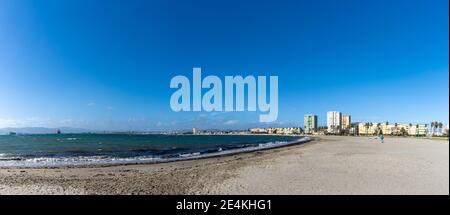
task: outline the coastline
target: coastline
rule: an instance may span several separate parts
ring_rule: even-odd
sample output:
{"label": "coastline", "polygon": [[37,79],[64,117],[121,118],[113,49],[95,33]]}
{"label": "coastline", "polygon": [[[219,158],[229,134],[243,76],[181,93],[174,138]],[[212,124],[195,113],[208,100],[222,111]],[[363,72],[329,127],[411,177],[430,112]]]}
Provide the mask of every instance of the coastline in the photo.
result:
{"label": "coastline", "polygon": [[294,140],[285,142],[262,142],[257,146],[253,146],[235,149],[229,149],[221,151],[205,153],[203,154],[198,152],[198,154],[194,153],[191,155],[172,158],[163,159],[139,160],[131,158],[131,160],[127,162],[125,161],[112,162],[104,163],[96,163],[94,162],[86,164],[60,164],[50,165],[20,166],[0,166],[0,169],[5,168],[3,169],[14,168],[20,169],[45,168],[78,168],[101,167],[117,166],[126,165],[141,165],[166,163],[175,162],[185,161],[190,160],[195,160],[218,157],[229,156],[244,153],[248,153],[252,152],[268,150],[278,148],[285,147],[298,144],[303,144],[310,141],[314,140],[314,138],[308,136],[298,135],[279,135],[282,136],[297,136],[298,138]]}
{"label": "coastline", "polygon": [[0,168],[0,195],[5,194],[61,194],[65,195],[80,194],[99,194],[103,195],[114,194],[170,194],[198,194],[197,190],[202,190],[206,186],[211,186],[233,176],[233,172],[251,162],[253,162],[271,154],[284,151],[290,148],[302,147],[314,143],[314,141],[310,141],[300,144],[294,144],[287,146],[230,155],[178,161],[149,164],[127,164],[102,166],[94,165],[78,167],[79,166],[67,166],[38,168],[9,168],[11,167]]}
{"label": "coastline", "polygon": [[378,141],[367,137],[357,137],[321,136],[310,142],[266,150],[223,156],[164,163],[109,166],[38,168],[0,168],[0,194],[448,194],[448,189],[448,142],[430,140],[403,138],[387,138],[384,144],[378,144]]}

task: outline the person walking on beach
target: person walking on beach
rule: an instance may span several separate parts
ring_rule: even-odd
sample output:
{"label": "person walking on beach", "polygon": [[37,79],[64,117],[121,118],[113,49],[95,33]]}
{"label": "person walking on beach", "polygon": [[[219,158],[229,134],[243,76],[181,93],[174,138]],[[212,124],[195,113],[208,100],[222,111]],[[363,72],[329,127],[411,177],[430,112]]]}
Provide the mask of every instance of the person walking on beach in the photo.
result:
{"label": "person walking on beach", "polygon": [[379,136],[381,143],[384,143],[384,136],[382,132],[383,131],[380,131],[380,135]]}

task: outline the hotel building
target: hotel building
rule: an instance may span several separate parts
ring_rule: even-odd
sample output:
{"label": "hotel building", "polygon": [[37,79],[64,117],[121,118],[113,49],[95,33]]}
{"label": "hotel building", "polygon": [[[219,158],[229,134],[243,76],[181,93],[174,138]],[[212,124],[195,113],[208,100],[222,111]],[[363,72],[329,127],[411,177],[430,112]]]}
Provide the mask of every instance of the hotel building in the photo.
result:
{"label": "hotel building", "polygon": [[400,135],[421,136],[425,136],[428,132],[428,128],[427,124],[404,124],[396,123],[392,124],[384,123],[359,123],[358,126],[359,135],[375,135],[379,134],[380,130],[384,135]]}
{"label": "hotel building", "polygon": [[318,122],[316,121],[318,120],[317,115],[309,114],[308,114],[304,116],[304,132],[307,134],[311,134],[317,131]]}
{"label": "hotel building", "polygon": [[414,124],[416,125],[412,125],[409,130],[409,135],[420,136],[426,136],[428,133],[428,125],[426,124]]}
{"label": "hotel building", "polygon": [[351,126],[351,116],[349,115],[343,114],[342,117],[342,128],[345,129],[349,129]]}
{"label": "hotel building", "polygon": [[342,127],[342,113],[337,111],[331,111],[327,112],[327,132],[335,134],[340,132]]}

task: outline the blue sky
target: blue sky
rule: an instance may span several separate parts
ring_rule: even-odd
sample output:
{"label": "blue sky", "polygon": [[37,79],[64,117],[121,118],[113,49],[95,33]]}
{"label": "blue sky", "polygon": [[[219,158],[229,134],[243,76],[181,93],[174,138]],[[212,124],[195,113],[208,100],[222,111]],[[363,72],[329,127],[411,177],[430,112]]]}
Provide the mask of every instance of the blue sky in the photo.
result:
{"label": "blue sky", "polygon": [[354,121],[393,122],[428,122],[437,120],[448,124],[449,100],[449,41],[448,0],[418,1],[319,0],[311,1],[183,1],[97,0],[0,0],[0,127],[44,126],[49,127],[65,126],[111,130],[174,130],[194,127],[207,128],[244,128],[258,126],[258,113],[190,112],[171,112],[169,100],[174,90],[169,88],[170,79],[176,75],[192,76],[192,67],[201,67],[204,76],[209,75],[275,75],[279,76],[279,120],[269,125],[284,126],[302,126],[304,113],[318,114],[320,125],[325,123],[326,110],[338,110],[352,115]]}

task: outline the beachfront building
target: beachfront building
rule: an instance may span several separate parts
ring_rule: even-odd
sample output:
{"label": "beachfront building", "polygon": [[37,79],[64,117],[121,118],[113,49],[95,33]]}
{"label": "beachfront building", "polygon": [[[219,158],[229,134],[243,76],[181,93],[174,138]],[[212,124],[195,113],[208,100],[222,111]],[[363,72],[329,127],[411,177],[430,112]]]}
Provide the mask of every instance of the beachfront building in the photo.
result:
{"label": "beachfront building", "polygon": [[414,136],[426,136],[428,133],[428,125],[426,124],[416,124],[411,126],[410,127],[408,134],[409,132],[409,135]]}
{"label": "beachfront building", "polygon": [[268,133],[267,130],[268,129],[260,128],[252,128],[251,130],[250,128],[250,133],[255,134],[261,134]]}
{"label": "beachfront building", "polygon": [[[377,135],[382,133],[383,134],[390,134],[390,130],[388,128],[387,130],[387,124],[383,123],[376,123],[370,122],[366,122],[364,123],[359,123],[358,126],[359,135]],[[387,131],[389,130],[389,132]]]}
{"label": "beachfront building", "polygon": [[295,127],[290,127],[288,128],[281,128],[278,130],[278,134],[286,134],[290,135],[295,134],[299,134],[303,131],[299,128]]}
{"label": "beachfront building", "polygon": [[347,114],[342,114],[342,119],[341,132],[339,133],[343,134],[350,135],[351,125],[351,116]]}
{"label": "beachfront building", "polygon": [[343,114],[342,117],[342,128],[345,129],[350,129],[351,125],[351,116],[346,114]]}
{"label": "beachfront building", "polygon": [[416,132],[418,136],[423,136],[427,135],[429,130],[428,125],[429,124],[417,124],[416,127],[417,127],[417,131]]}
{"label": "beachfront building", "polygon": [[195,128],[192,129],[192,134],[194,134],[194,135],[198,133],[197,129]]}
{"label": "beachfront building", "polygon": [[406,124],[404,124],[396,123],[390,124],[387,122],[383,123],[379,123],[377,124],[380,129],[384,135],[394,135],[398,136],[403,135],[409,135],[410,125]]}
{"label": "beachfront building", "polygon": [[255,134],[277,134],[290,135],[301,134],[302,132],[301,128],[293,127],[289,127],[287,128],[254,128],[250,129],[250,133]]}
{"label": "beachfront building", "polygon": [[329,133],[336,134],[340,133],[342,126],[342,113],[337,111],[330,111],[328,112],[327,113],[327,132]]}
{"label": "beachfront building", "polygon": [[351,123],[350,128],[348,130],[348,134],[351,135],[358,135],[359,133],[359,123],[357,122],[353,123]]}
{"label": "beachfront building", "polygon": [[318,123],[318,119],[317,115],[309,114],[308,114],[304,116],[304,132],[307,134],[311,134],[317,132]]}
{"label": "beachfront building", "polygon": [[408,131],[408,134],[412,136],[417,136],[418,132],[418,128],[417,130],[418,127],[415,126],[418,126],[414,124],[411,126],[410,127]]}
{"label": "beachfront building", "polygon": [[444,136],[448,136],[449,134],[449,124],[446,124],[443,128],[443,134]]}
{"label": "beachfront building", "polygon": [[376,132],[376,124],[367,122],[365,123],[359,123],[358,126],[358,131],[359,135],[374,135]]}
{"label": "beachfront building", "polygon": [[358,131],[359,135],[377,135],[381,133],[385,135],[402,136],[408,135],[413,136],[424,136],[428,133],[428,129],[427,124],[419,124],[387,123],[389,122],[381,123],[377,123],[368,122],[364,123],[358,123]]}
{"label": "beachfront building", "polygon": [[285,134],[285,135],[300,134],[302,129],[294,127],[289,127],[287,128],[271,128],[267,129],[269,134]]}

